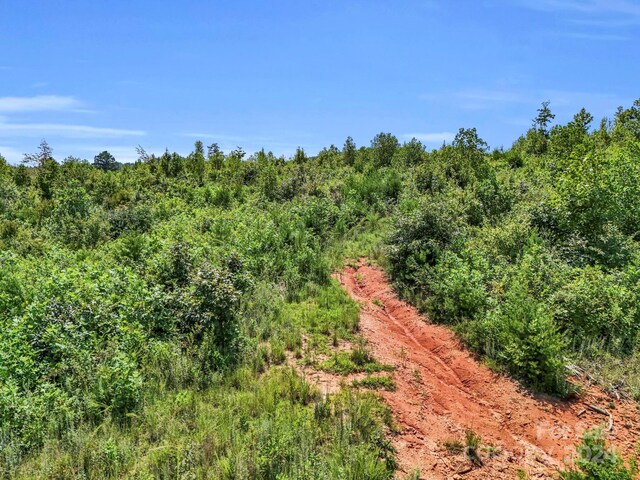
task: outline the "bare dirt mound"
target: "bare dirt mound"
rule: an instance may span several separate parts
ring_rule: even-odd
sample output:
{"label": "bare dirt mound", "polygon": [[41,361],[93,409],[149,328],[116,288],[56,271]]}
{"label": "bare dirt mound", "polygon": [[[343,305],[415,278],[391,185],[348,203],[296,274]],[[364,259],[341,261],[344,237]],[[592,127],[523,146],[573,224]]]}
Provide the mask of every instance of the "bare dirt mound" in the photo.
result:
{"label": "bare dirt mound", "polygon": [[[348,267],[336,277],[348,294],[362,305],[360,327],[376,360],[395,365],[394,377],[396,391],[382,393],[402,431],[393,437],[393,443],[398,452],[401,477],[417,468],[421,470],[420,478],[514,479],[521,469],[531,478],[554,478],[556,470],[572,455],[584,429],[602,425],[607,429],[610,421],[607,416],[587,408],[592,404],[612,413],[613,427],[606,433],[609,443],[629,456],[640,436],[637,403],[615,400],[615,409],[610,408],[612,399],[595,388],[591,388],[579,399],[568,402],[532,395],[512,380],[493,372],[473,357],[447,328],[430,323],[410,305],[398,299],[381,269],[361,261],[356,267]],[[471,468],[468,458],[457,450],[466,443],[464,433],[470,429],[481,437],[483,465]]]}

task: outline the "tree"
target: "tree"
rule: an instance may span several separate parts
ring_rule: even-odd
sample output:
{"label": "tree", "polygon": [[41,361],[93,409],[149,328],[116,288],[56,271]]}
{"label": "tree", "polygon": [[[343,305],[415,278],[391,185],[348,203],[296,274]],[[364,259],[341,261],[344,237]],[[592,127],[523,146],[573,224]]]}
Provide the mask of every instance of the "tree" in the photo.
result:
{"label": "tree", "polygon": [[194,151],[187,158],[186,166],[187,170],[192,177],[199,183],[201,183],[203,179],[205,168],[205,163],[204,150],[203,143],[199,140],[194,143]]}
{"label": "tree", "polygon": [[638,99],[634,102],[633,106],[628,109],[624,109],[620,106],[615,116],[614,127],[614,138],[619,141],[629,135],[636,140],[640,140],[640,99]]}
{"label": "tree", "polygon": [[545,100],[537,111],[538,115],[533,119],[532,126],[527,133],[515,142],[514,147],[519,150],[529,154],[538,155],[545,154],[548,149],[548,143],[550,135],[549,126],[551,122],[555,117],[549,108],[550,102]]}
{"label": "tree", "polygon": [[402,159],[405,165],[416,165],[422,162],[425,156],[425,152],[422,143],[415,138],[412,138],[410,142],[406,143],[401,149]]}
{"label": "tree", "polygon": [[345,141],[342,154],[343,156],[344,163],[348,165],[352,165],[355,161],[356,155],[356,145],[351,136],[348,136]]}
{"label": "tree", "polygon": [[238,161],[242,161],[246,154],[246,153],[242,147],[238,146],[237,145],[236,149],[232,150],[229,155],[231,157],[238,160]]}
{"label": "tree", "polygon": [[165,149],[165,153],[160,157],[160,168],[166,177],[177,177],[183,172],[184,166],[184,160],[181,156],[176,153],[170,153],[168,149]]}
{"label": "tree", "polygon": [[307,157],[304,151],[305,150],[300,147],[298,147],[295,154],[293,159],[295,164],[303,164],[307,161]]}
{"label": "tree", "polygon": [[204,157],[204,147],[202,141],[198,140],[196,140],[194,144],[194,153],[203,157]]}
{"label": "tree", "polygon": [[49,160],[53,160],[53,150],[43,138],[38,148],[38,152],[33,154],[24,154],[23,163],[28,165],[41,167]]}
{"label": "tree", "polygon": [[208,160],[211,164],[214,170],[219,170],[222,168],[224,159],[224,153],[220,149],[218,143],[213,143],[208,146]]}
{"label": "tree", "polygon": [[140,145],[136,146],[136,151],[138,155],[138,162],[146,163],[150,161],[152,159],[151,158],[144,148]]}
{"label": "tree", "polygon": [[385,133],[381,132],[375,136],[371,144],[373,151],[373,156],[375,167],[389,166],[394,155],[399,146],[399,141],[395,136],[389,133]]}
{"label": "tree", "polygon": [[112,154],[105,150],[94,157],[93,166],[98,169],[105,171],[117,171],[120,167],[120,165]]}
{"label": "tree", "polygon": [[550,101],[546,101],[542,103],[541,107],[537,110],[538,114],[533,121],[533,128],[537,129],[546,135],[548,134],[548,126],[555,117],[555,113],[554,115],[549,108]]}
{"label": "tree", "polygon": [[574,151],[582,144],[584,148],[576,150],[576,155],[583,157],[585,144],[589,137],[589,129],[590,125],[593,120],[593,116],[583,108],[582,108],[567,125],[561,126],[554,126],[549,134],[548,151],[562,163],[568,161]]}

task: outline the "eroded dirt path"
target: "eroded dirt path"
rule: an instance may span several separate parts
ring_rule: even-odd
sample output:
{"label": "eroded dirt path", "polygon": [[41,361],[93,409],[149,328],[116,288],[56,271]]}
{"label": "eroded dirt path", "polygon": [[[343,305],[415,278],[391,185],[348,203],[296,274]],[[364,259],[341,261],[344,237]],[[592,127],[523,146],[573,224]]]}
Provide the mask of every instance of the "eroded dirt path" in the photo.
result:
{"label": "eroded dirt path", "polygon": [[[609,409],[611,399],[593,387],[578,400],[567,402],[531,395],[515,382],[490,370],[471,355],[447,328],[430,323],[410,305],[398,299],[382,270],[361,261],[356,267],[348,267],[336,277],[348,294],[362,305],[360,327],[376,360],[395,365],[393,375],[397,391],[381,393],[392,410],[402,432],[393,437],[401,470],[399,478],[419,467],[423,479],[515,479],[519,470],[525,471],[530,478],[553,478],[556,470],[567,456],[573,455],[583,429],[608,424],[608,417],[590,410],[578,417],[578,413],[591,403]],[[607,435],[610,443],[627,455],[631,454],[640,436],[637,403],[616,401],[612,410],[614,427]],[[463,453],[455,453],[444,445],[456,441],[464,443],[465,433],[469,428],[481,436],[483,445],[491,445],[499,454],[485,459],[484,466],[469,470],[469,463]]]}

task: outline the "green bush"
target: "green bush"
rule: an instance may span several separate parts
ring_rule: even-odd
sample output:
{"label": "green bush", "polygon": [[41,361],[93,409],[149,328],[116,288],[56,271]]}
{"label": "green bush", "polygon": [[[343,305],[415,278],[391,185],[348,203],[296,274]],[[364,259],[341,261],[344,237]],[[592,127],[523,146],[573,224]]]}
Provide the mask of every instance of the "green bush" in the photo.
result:
{"label": "green bush", "polygon": [[577,448],[577,457],[575,461],[575,466],[559,474],[559,480],[633,480],[637,479],[638,473],[637,463],[633,460],[628,464],[612,450],[607,448],[606,443],[601,434],[598,430],[585,432],[581,443]]}
{"label": "green bush", "polygon": [[546,306],[530,296],[522,288],[513,287],[506,295],[504,300],[495,311],[490,312],[478,325],[472,324],[464,330],[473,347],[482,352],[491,360],[534,389],[565,395],[569,393],[564,366],[567,342],[559,330]]}
{"label": "green bush", "polygon": [[635,346],[638,332],[637,315],[637,294],[624,284],[620,275],[607,275],[599,267],[586,267],[578,270],[574,279],[557,292],[554,298],[556,307],[556,317],[559,323],[572,337],[578,347],[585,344],[594,343],[613,351],[628,353]]}
{"label": "green bush", "polygon": [[430,294],[427,301],[427,308],[432,318],[438,322],[454,324],[462,321],[475,319],[482,316],[489,305],[489,298],[485,288],[484,275],[487,266],[482,264],[484,259],[478,256],[474,257],[469,251],[465,253],[472,261],[463,259],[454,253],[446,252],[434,267],[426,273],[428,280],[424,283],[429,290]]}

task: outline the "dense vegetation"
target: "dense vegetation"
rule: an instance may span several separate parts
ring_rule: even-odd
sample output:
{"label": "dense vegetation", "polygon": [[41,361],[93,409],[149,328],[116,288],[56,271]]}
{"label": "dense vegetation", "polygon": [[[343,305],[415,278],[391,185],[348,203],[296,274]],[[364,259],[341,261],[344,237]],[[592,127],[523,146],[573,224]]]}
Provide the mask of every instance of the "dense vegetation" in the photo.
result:
{"label": "dense vegetation", "polygon": [[544,103],[532,128],[507,151],[497,150],[487,154],[486,145],[473,130],[461,131],[452,144],[429,154],[422,153],[407,182],[395,216],[395,227],[390,239],[389,262],[392,275],[404,294],[430,313],[432,320],[453,325],[475,351],[535,389],[562,394],[570,393],[566,367],[575,363],[602,382],[606,388],[622,390],[639,398],[639,282],[640,252],[637,235],[640,230],[640,105],[638,100],[629,110],[619,109],[612,123],[604,119],[596,130],[589,129],[593,117],[582,109],[569,124],[548,128],[553,115]]}
{"label": "dense vegetation", "polygon": [[[508,150],[490,150],[474,129],[462,129],[451,144],[429,152],[416,139],[401,146],[393,135],[380,133],[368,147],[357,148],[349,137],[341,151],[332,146],[309,159],[301,149],[290,161],[262,151],[247,158],[241,148],[224,155],[214,143],[207,152],[199,141],[188,157],[168,152],[157,158],[141,149],[138,163],[122,166],[106,151],[92,163],[72,158],[57,162],[46,142],[19,167],[0,162],[0,472],[4,477],[81,478],[391,478],[395,465],[385,432],[393,427],[389,414],[375,396],[348,390],[334,397],[323,396],[287,366],[289,357],[312,364],[338,340],[357,338],[357,308],[329,276],[345,257],[366,254],[384,264],[402,294],[427,311],[433,320],[452,325],[478,354],[533,388],[562,395],[570,393],[567,365],[586,370],[608,388],[640,397],[639,287],[640,101],[592,129],[592,117],[583,110],[567,125],[549,126],[554,116],[544,103],[532,128]],[[335,356],[317,367],[341,370],[354,367],[356,360]],[[386,369],[362,351],[362,368]]]}

